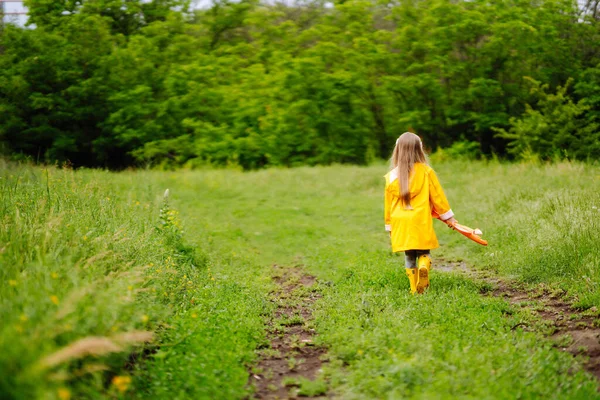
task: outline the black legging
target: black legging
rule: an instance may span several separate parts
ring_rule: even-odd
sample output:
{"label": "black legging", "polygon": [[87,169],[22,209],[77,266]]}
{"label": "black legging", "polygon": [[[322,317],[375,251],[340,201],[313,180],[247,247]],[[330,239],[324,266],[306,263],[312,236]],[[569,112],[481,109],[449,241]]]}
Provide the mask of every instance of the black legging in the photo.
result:
{"label": "black legging", "polygon": [[430,254],[430,250],[409,250],[405,251],[405,267],[408,268],[415,268],[417,267],[416,262],[418,257],[424,255],[428,255]]}

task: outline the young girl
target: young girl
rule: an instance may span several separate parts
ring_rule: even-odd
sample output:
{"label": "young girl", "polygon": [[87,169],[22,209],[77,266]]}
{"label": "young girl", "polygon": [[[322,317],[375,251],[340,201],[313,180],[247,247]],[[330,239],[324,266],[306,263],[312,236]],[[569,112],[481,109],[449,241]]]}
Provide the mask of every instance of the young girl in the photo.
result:
{"label": "young girl", "polygon": [[409,132],[405,132],[397,139],[391,160],[392,170],[386,175],[385,196],[385,228],[390,234],[393,252],[405,252],[406,272],[410,281],[411,293],[423,293],[425,289],[429,287],[429,273],[431,266],[430,250],[439,247],[438,241],[433,229],[432,216],[447,222],[454,222],[454,215],[434,171],[428,164],[421,140],[418,136]]}

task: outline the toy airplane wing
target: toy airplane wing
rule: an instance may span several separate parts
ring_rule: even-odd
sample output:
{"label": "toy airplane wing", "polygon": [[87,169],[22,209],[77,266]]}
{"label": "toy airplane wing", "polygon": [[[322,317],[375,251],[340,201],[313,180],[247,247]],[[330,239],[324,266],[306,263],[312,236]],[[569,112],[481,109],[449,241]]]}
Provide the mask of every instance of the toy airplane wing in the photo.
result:
{"label": "toy airplane wing", "polygon": [[[462,225],[457,222],[449,223],[451,222],[441,221],[448,225],[452,229],[460,233],[471,240],[475,242],[484,246],[488,246],[488,242],[480,237],[482,234],[481,230],[477,229],[473,229],[466,226]],[[440,219],[438,214],[433,211],[431,215],[435,218]]]}
{"label": "toy airplane wing", "polygon": [[455,222],[456,223],[449,223],[448,226],[473,241],[484,246],[488,246],[488,242],[479,236],[483,233],[478,229],[472,229],[468,227]]}

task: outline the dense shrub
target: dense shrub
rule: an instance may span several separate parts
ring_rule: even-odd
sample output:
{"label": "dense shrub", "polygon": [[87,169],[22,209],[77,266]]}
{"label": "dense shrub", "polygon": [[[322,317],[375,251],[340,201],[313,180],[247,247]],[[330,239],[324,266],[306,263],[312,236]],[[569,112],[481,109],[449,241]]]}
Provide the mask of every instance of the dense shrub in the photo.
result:
{"label": "dense shrub", "polygon": [[509,131],[498,129],[500,137],[510,140],[509,151],[517,156],[532,153],[546,159],[555,158],[596,159],[600,158],[600,124],[596,122],[593,116],[586,113],[592,109],[585,99],[575,102],[568,96],[567,91],[570,80],[566,86],[558,88],[555,94],[547,93],[548,85],[541,85],[540,82],[532,81],[532,93],[536,95],[538,99],[534,106],[527,106],[525,113],[519,118],[511,118]]}
{"label": "dense shrub", "polygon": [[[102,166],[119,168],[137,164],[161,166],[238,165],[248,169],[272,165],[347,163],[364,164],[375,158],[387,158],[396,137],[408,129],[416,130],[433,149],[450,147],[454,142],[476,142],[482,154],[506,154],[506,144],[514,155],[528,148],[544,157],[558,155],[584,159],[597,156],[593,124],[598,120],[599,98],[600,26],[593,10],[582,12],[574,1],[544,0],[535,4],[514,0],[489,2],[437,0],[394,3],[354,0],[326,5],[315,0],[287,6],[244,0],[239,2],[217,1],[207,10],[188,11],[185,1],[129,1],[126,7],[116,7],[114,1],[53,2],[29,0],[31,19],[37,29],[5,28],[0,35],[0,140],[9,152],[42,161],[68,160],[77,166]],[[525,76],[540,83],[535,93]],[[508,133],[497,136],[497,128]]]}

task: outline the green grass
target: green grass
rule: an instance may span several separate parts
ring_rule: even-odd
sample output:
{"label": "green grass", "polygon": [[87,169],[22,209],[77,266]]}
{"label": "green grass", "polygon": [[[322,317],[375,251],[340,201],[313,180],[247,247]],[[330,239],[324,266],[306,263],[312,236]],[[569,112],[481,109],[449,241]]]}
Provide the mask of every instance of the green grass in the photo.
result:
{"label": "green grass", "polygon": [[[195,248],[186,243],[181,231],[187,225],[176,210],[164,204],[163,193],[171,178],[162,174],[112,173],[4,166],[0,171],[0,215],[3,222],[0,227],[0,365],[0,397],[20,399],[45,398],[101,398],[134,393],[142,398],[209,398],[219,395],[242,398],[247,392],[247,365],[255,358],[254,350],[264,338],[262,314],[268,312],[263,288],[267,283],[250,262],[231,254],[213,255],[202,230],[194,232]],[[123,342],[123,334],[140,331],[155,332],[155,339],[147,345],[138,340]],[[46,358],[66,348],[71,356],[49,365]],[[93,339],[80,350],[66,347],[83,338]],[[114,349],[105,347],[107,339]]]}
{"label": "green grass", "polygon": [[488,248],[468,246],[469,242],[456,243],[458,238],[453,238],[447,247],[446,253],[456,257],[464,257],[477,266],[493,269],[504,275],[512,275],[527,283],[548,282],[567,291],[584,307],[600,304],[600,243],[598,239],[600,228],[600,168],[582,164],[533,165],[521,164],[507,166],[493,163],[480,170],[465,165],[460,175],[444,174],[448,188],[448,195],[453,199],[460,218],[464,215],[464,221],[481,226],[492,244]]}
{"label": "green grass", "polygon": [[[482,229],[490,246],[481,247],[434,221],[442,248],[433,252],[434,266],[431,290],[426,296],[410,296],[401,256],[391,254],[383,225],[383,164],[369,167],[340,166],[265,170],[247,173],[228,170],[114,173],[50,169],[48,178],[43,169],[5,165],[2,171],[0,246],[0,334],[0,391],[13,398],[54,398],[66,387],[74,396],[101,398],[118,395],[119,387],[111,382],[114,376],[132,376],[126,395],[144,398],[242,398],[247,395],[247,371],[255,359],[255,350],[264,343],[264,324],[273,307],[267,302],[272,264],[298,265],[318,277],[323,298],[314,304],[318,341],[329,348],[330,361],[320,381],[301,384],[306,393],[323,392],[323,381],[341,398],[598,398],[597,384],[570,355],[557,351],[541,330],[532,332],[510,328],[533,317],[499,299],[481,296],[488,288],[455,274],[435,271],[436,259],[465,260],[470,267],[488,269],[531,285],[542,282],[553,290],[564,290],[582,308],[600,305],[600,243],[597,239],[600,211],[600,167],[568,163],[552,165],[450,162],[434,165],[459,222]],[[134,330],[155,331],[156,339],[149,345],[128,346],[122,352],[76,359],[49,369],[39,369],[40,360],[77,339],[92,336],[110,337]],[[171,189],[170,206],[178,218],[161,226],[162,192]],[[108,370],[89,372],[91,365],[105,365]],[[127,361],[132,352],[139,358],[132,368]]]}

